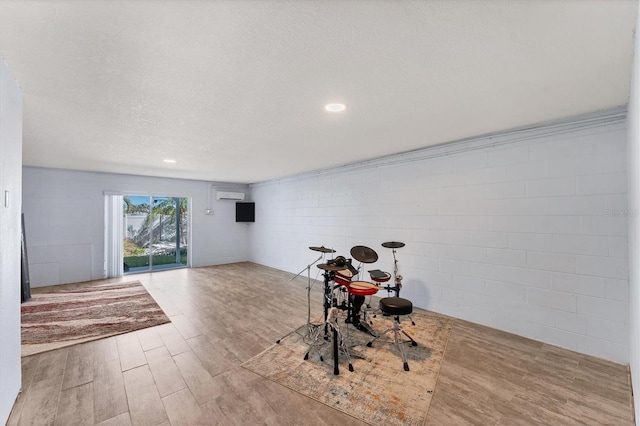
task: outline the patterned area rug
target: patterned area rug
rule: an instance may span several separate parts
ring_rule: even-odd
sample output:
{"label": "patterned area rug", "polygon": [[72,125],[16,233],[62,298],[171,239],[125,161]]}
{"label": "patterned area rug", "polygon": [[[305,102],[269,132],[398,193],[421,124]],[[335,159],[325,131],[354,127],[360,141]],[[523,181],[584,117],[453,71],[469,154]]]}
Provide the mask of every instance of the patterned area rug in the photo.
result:
{"label": "patterned area rug", "polygon": [[[415,310],[412,316],[417,325],[413,326],[406,318],[402,323],[404,330],[417,341],[418,346],[413,348],[408,341],[404,346],[410,370],[405,372],[398,348],[393,343],[393,333],[388,333],[375,341],[371,349],[365,345],[372,337],[349,326],[350,331],[346,333],[341,325],[351,355],[354,372],[349,371],[344,354],[340,353],[340,375],[333,375],[332,346],[330,342],[312,350],[308,360],[303,359],[309,347],[306,343],[307,325],[303,326],[260,354],[244,363],[243,367],[275,382],[366,422],[376,425],[422,425],[425,421],[453,322],[452,319],[421,310]],[[380,332],[393,325],[388,317],[373,318],[373,328]]]}
{"label": "patterned area rug", "polygon": [[169,319],[139,281],[86,287],[72,290],[63,290],[54,292],[32,294],[32,299],[21,306],[22,357],[67,346],[167,323]]}

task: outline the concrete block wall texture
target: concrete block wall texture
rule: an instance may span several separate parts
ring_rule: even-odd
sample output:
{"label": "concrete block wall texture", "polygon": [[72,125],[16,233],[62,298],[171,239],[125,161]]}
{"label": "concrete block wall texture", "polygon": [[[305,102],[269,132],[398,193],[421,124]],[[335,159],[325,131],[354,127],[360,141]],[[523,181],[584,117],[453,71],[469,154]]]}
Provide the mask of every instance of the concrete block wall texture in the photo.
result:
{"label": "concrete block wall texture", "polygon": [[[189,224],[191,231],[189,245],[192,256],[192,266],[202,266],[243,261],[247,259],[249,225],[235,222],[235,201],[215,200],[215,189],[211,182],[65,170],[24,167],[23,204],[31,280],[33,287],[85,281],[104,278],[105,207],[104,203],[105,191],[112,191],[130,195],[146,195],[187,197],[190,201]],[[250,194],[248,186],[225,184],[227,187]],[[203,214],[208,207],[214,210],[213,216]]]}
{"label": "concrete block wall texture", "polygon": [[629,300],[627,244],[626,117],[620,111],[564,123],[560,128],[554,125],[450,144],[378,160],[252,185],[252,193],[256,206],[256,222],[250,230],[250,260],[295,273],[318,256],[307,247],[319,245],[336,248],[337,254],[348,257],[351,246],[364,245],[375,249],[380,260],[364,269],[393,270],[392,252],[380,243],[393,240],[407,243],[397,253],[404,286],[401,295],[421,307],[621,363],[629,362]]}

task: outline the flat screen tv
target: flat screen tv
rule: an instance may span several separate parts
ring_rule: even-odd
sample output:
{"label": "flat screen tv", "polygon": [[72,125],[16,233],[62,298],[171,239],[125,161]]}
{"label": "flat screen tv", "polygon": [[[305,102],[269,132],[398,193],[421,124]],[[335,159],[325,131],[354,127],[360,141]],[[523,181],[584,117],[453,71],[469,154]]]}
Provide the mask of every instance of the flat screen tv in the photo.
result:
{"label": "flat screen tv", "polygon": [[255,202],[236,202],[236,222],[255,222]]}

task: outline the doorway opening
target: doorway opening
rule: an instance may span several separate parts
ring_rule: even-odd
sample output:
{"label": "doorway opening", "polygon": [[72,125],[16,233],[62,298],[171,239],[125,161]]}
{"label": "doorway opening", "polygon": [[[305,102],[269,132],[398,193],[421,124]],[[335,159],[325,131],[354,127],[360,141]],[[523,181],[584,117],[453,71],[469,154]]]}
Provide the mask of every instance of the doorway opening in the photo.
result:
{"label": "doorway opening", "polygon": [[188,266],[188,198],[178,197],[123,195],[123,260],[124,274],[145,272],[186,267]]}

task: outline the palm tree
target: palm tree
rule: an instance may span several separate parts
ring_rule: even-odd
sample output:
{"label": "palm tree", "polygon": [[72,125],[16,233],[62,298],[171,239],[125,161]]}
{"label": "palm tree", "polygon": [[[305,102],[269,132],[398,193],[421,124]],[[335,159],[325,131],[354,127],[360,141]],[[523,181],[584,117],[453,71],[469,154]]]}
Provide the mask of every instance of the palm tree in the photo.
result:
{"label": "palm tree", "polygon": [[129,198],[125,196],[123,196],[123,201],[125,205],[123,206],[124,208],[124,213],[125,215],[130,213],[131,212],[134,205],[133,204]]}
{"label": "palm tree", "polygon": [[[166,198],[160,197],[152,199],[151,208],[146,204],[136,204],[124,196],[124,207],[125,213],[144,212],[146,216],[133,232],[129,234],[131,240],[139,247],[149,247],[148,253],[162,256],[172,252],[175,246],[176,263],[181,263],[181,249],[188,247],[187,199],[176,197]],[[167,244],[166,250],[170,250],[169,253],[155,251],[151,246],[160,243]]]}
{"label": "palm tree", "polygon": [[[153,216],[160,216],[157,227],[159,231],[159,239],[161,242],[162,238],[163,224],[168,227],[167,231],[171,232],[177,222],[178,228],[179,238],[176,238],[176,243],[187,244],[187,199],[175,197],[176,198],[154,199]],[[171,218],[176,217],[176,221],[171,220],[165,221],[163,216],[167,216]],[[176,206],[178,206],[178,211],[176,211]]]}

